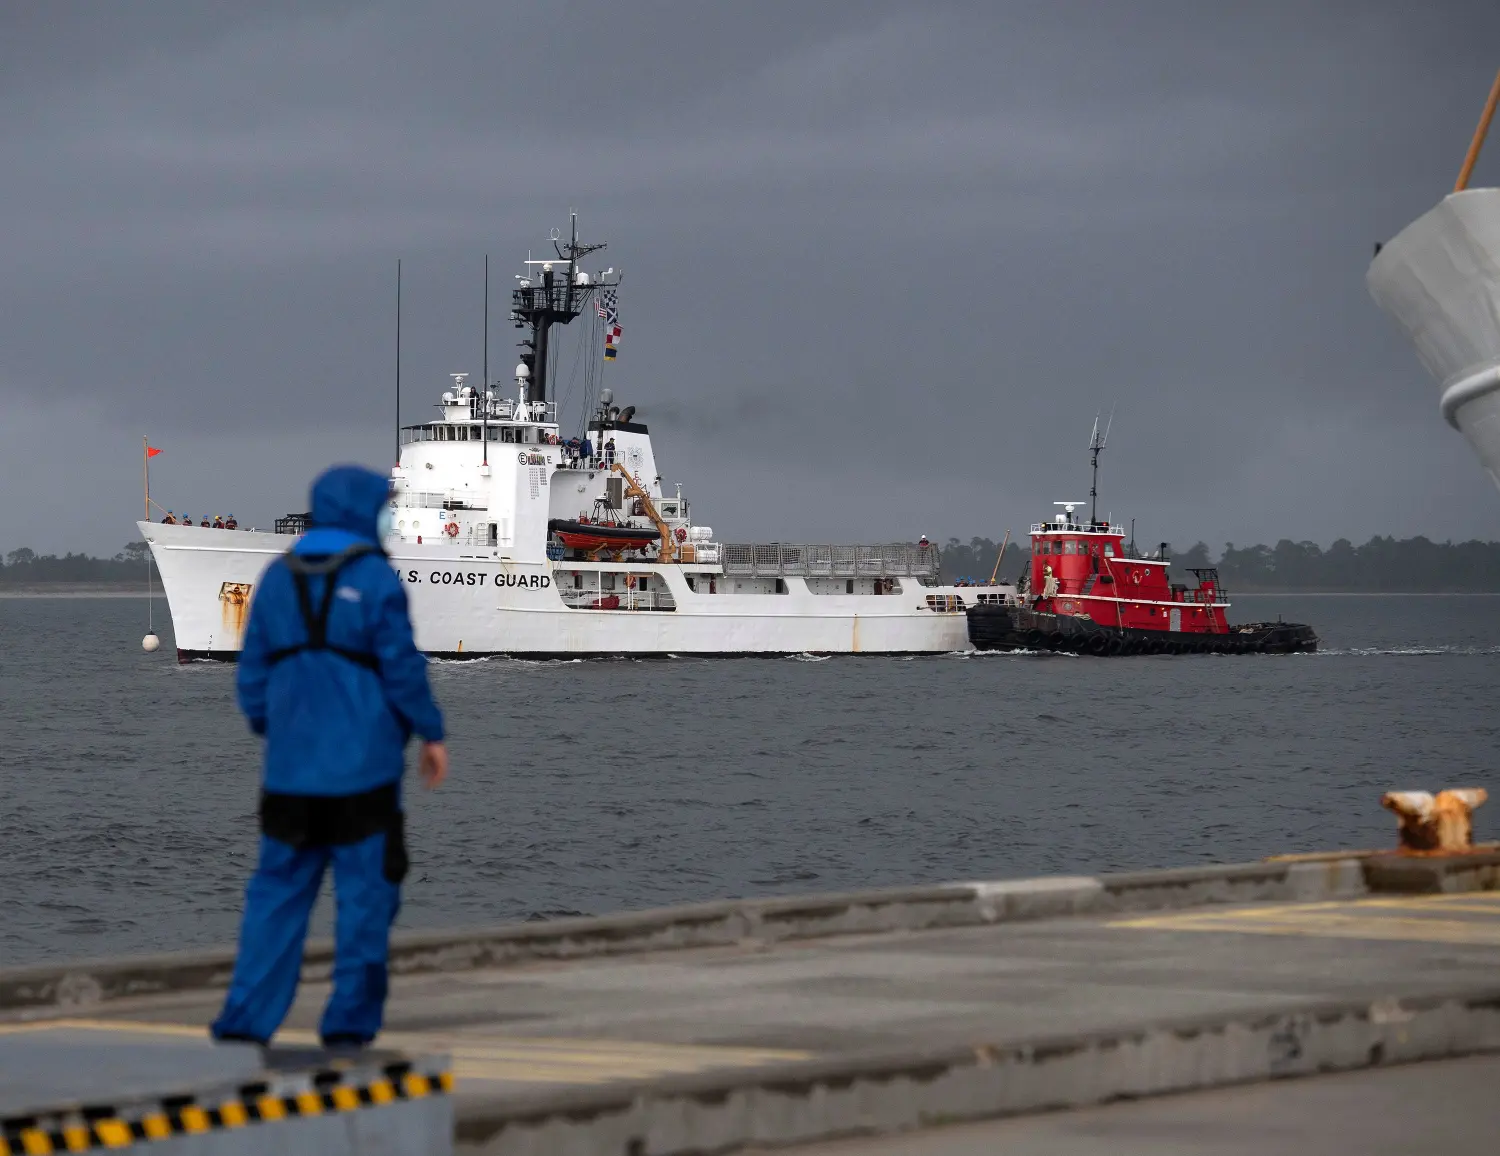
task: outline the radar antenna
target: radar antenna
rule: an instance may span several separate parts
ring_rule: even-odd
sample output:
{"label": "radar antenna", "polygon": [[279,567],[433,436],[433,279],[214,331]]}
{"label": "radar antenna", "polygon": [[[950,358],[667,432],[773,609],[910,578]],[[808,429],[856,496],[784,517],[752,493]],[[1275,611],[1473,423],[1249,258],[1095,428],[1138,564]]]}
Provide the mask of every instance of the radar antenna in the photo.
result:
{"label": "radar antenna", "polygon": [[[545,403],[548,399],[549,331],[555,324],[567,324],[577,317],[600,283],[615,284],[619,282],[595,282],[579,277],[578,261],[589,254],[605,248],[603,243],[587,244],[577,241],[576,212],[571,214],[570,235],[565,242],[559,229],[551,230],[550,239],[559,260],[568,263],[565,272],[554,271],[552,259],[527,259],[527,274],[512,293],[512,319],[517,328],[531,329],[530,335],[522,341],[521,361],[529,367],[531,381],[530,401]],[[540,267],[539,284],[533,267]]]}
{"label": "radar antenna", "polygon": [[1105,449],[1113,418],[1114,411],[1112,407],[1111,415],[1102,434],[1099,429],[1100,416],[1097,412],[1089,447],[1091,454],[1092,481],[1090,493],[1091,512],[1090,525],[1097,524],[1097,479],[1100,453]]}

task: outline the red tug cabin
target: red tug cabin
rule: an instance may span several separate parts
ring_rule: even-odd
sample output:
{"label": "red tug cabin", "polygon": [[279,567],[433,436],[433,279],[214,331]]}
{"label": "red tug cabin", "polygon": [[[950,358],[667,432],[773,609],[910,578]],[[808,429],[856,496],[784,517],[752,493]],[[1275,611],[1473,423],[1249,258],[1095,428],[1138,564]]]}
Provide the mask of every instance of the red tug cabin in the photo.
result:
{"label": "red tug cabin", "polygon": [[1037,612],[1071,616],[1085,615],[1099,625],[1119,629],[1224,634],[1229,631],[1216,568],[1190,569],[1196,580],[1195,586],[1169,582],[1169,561],[1165,544],[1154,557],[1133,557],[1126,548],[1124,527],[1099,521],[1079,522],[1072,517],[1073,503],[1061,504],[1065,508],[1058,518],[1031,526],[1032,555],[1028,589],[1035,601],[1031,608]]}

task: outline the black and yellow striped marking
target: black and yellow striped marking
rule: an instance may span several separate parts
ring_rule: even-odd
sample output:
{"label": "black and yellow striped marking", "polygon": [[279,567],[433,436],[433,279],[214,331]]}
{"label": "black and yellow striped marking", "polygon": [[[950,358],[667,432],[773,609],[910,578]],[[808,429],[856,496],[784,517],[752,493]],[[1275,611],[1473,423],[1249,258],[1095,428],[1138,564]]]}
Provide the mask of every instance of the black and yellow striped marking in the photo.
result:
{"label": "black and yellow striped marking", "polygon": [[180,1097],[139,1105],[133,1110],[98,1107],[80,1109],[56,1116],[0,1120],[0,1156],[48,1156],[52,1154],[121,1148],[177,1136],[248,1127],[258,1123],[326,1115],[449,1093],[453,1090],[453,1076],[448,1070],[431,1076],[415,1070],[410,1063],[385,1065],[377,1078],[359,1083],[345,1083],[345,1073],[328,1068],[311,1074],[312,1088],[293,1094],[275,1095],[267,1082],[242,1085],[233,1096],[216,1103],[201,1103],[194,1097]]}

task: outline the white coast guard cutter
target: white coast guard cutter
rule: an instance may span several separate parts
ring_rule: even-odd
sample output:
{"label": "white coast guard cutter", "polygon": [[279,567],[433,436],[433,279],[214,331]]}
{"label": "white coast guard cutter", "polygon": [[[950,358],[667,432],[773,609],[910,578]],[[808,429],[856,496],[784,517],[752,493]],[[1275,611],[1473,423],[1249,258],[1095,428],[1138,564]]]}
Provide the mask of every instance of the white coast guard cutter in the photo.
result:
{"label": "white coast guard cutter", "polygon": [[[664,493],[648,427],[601,389],[581,438],[563,438],[547,378],[550,329],[578,317],[598,291],[615,287],[608,274],[588,275],[578,259],[601,246],[579,245],[575,232],[567,243],[554,239],[559,259],[520,279],[512,300],[512,319],[528,332],[512,398],[467,385],[462,374],[442,396],[436,419],[401,429],[399,463],[391,472],[393,532],[383,545],[409,596],[417,645],[433,657],[504,655],[536,657],[836,653],[933,653],[967,650],[966,606],[1014,598],[1013,586],[940,586],[938,549],[926,542],[871,545],[718,543],[709,528],[695,523],[680,490]],[[288,515],[270,533],[142,522],[169,602],[180,660],[235,657],[255,584],[264,568],[307,526],[306,515]]]}

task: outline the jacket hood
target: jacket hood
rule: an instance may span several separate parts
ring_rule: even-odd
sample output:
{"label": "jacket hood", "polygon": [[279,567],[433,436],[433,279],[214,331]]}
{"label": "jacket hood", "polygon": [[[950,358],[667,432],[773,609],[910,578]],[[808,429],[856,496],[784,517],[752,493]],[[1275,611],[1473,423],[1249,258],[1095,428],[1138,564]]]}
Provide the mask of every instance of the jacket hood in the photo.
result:
{"label": "jacket hood", "polygon": [[341,529],[378,544],[377,519],[390,494],[390,483],[386,478],[361,466],[343,465],[329,468],[314,481],[311,491],[311,508],[313,527],[323,529],[332,528]]}

